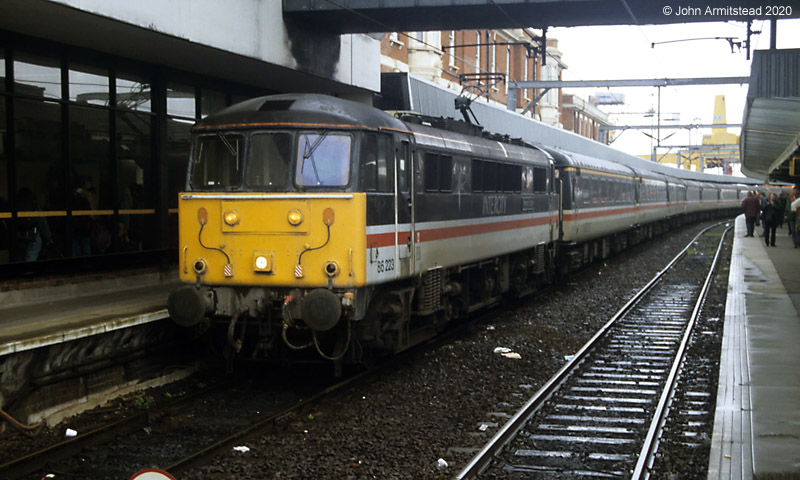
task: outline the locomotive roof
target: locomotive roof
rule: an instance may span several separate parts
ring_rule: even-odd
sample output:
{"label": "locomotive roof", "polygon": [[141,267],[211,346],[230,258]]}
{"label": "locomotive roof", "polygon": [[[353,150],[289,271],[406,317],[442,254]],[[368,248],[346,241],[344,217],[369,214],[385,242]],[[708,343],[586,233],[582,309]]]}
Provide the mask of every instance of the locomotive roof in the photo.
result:
{"label": "locomotive roof", "polygon": [[489,160],[501,160],[533,164],[549,165],[551,156],[542,149],[535,147],[524,147],[503,142],[441,129],[419,124],[407,123],[407,128],[414,133],[417,145],[434,149],[445,149],[454,153],[459,152],[467,156]]}
{"label": "locomotive roof", "polygon": [[373,130],[386,129],[407,131],[405,124],[386,113],[367,105],[339,98],[318,94],[282,94],[254,98],[226,108],[198,122],[194,128],[198,130],[228,128],[232,129],[274,127],[318,127],[340,129],[369,129]]}

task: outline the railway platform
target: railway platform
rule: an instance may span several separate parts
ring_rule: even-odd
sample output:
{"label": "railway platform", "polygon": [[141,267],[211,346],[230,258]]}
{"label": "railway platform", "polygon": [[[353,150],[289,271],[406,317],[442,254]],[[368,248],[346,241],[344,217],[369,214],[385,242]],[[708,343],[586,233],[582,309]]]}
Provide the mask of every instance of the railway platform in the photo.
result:
{"label": "railway platform", "polygon": [[744,238],[746,230],[743,216],[738,216],[736,222],[728,289],[715,420],[708,474],[708,480],[737,479],[800,478],[800,363],[800,249],[794,249],[785,225],[777,234],[776,247],[766,247],[763,237]]}
{"label": "railway platform", "polygon": [[176,272],[168,273],[154,273],[66,285],[13,291],[0,293],[0,356],[21,352],[161,320],[168,318],[166,307],[168,293],[179,284]]}

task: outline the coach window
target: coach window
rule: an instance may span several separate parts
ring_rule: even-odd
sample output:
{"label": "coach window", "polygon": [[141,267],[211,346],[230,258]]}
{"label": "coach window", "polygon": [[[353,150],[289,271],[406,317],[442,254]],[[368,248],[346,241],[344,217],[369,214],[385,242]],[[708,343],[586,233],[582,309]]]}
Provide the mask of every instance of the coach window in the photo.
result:
{"label": "coach window", "polygon": [[438,174],[439,158],[438,154],[428,152],[425,153],[424,170],[424,174],[425,190],[431,192],[438,190],[438,183],[439,179]]}
{"label": "coach window", "polygon": [[252,187],[263,188],[268,190],[285,189],[289,168],[291,145],[291,137],[289,133],[258,133],[251,136],[248,149],[246,173],[247,184]]}
{"label": "coach window", "polygon": [[497,184],[498,186],[498,176],[499,164],[492,162],[483,162],[483,180],[484,184],[483,187],[483,191],[488,192],[494,192],[498,191]]}
{"label": "coach window", "polygon": [[527,166],[522,169],[521,175],[522,173],[522,193],[533,193],[533,168]]}
{"label": "coach window", "polygon": [[534,190],[535,193],[546,193],[547,189],[547,169],[538,167],[534,167],[534,174],[533,178]]}
{"label": "coach window", "polygon": [[520,191],[520,165],[505,164],[501,164],[502,180],[501,185],[504,192],[512,193]]}
{"label": "coach window", "polygon": [[445,155],[441,155],[439,159],[438,174],[438,187],[439,191],[446,192],[452,191],[453,176],[452,157]]}
{"label": "coach window", "polygon": [[483,162],[473,158],[471,167],[472,185],[472,192],[481,192],[483,189],[484,178],[482,172]]}

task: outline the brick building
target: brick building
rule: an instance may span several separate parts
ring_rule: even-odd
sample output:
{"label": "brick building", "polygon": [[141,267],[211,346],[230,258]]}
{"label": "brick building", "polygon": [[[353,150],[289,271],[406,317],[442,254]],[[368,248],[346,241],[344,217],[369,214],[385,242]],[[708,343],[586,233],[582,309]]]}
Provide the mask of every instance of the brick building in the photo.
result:
{"label": "brick building", "polygon": [[[458,91],[464,90],[489,102],[507,105],[509,83],[514,81],[559,80],[567,66],[562,59],[562,54],[555,39],[547,39],[546,63],[542,65],[541,53],[534,49],[538,44],[539,33],[531,29],[503,29],[499,30],[471,30],[389,33],[384,36],[381,43],[381,72],[406,72]],[[573,95],[562,95],[561,90],[554,89],[544,93],[535,106],[527,114],[545,123],[572,131],[586,137],[600,141],[600,125],[608,124],[608,116],[594,106]],[[520,113],[543,91],[526,89],[518,93],[516,109]]]}

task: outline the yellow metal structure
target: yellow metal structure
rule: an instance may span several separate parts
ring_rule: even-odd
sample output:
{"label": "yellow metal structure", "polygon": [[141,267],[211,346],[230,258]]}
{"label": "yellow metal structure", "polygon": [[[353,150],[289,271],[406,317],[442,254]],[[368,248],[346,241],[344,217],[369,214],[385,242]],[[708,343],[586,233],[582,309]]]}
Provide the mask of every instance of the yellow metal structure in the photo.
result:
{"label": "yellow metal structure", "polygon": [[[717,146],[721,147],[714,152],[719,156],[730,157],[738,155],[739,135],[727,132],[727,128],[712,128],[712,133],[707,135],[703,135],[702,145],[710,147]],[[701,154],[697,152],[693,152],[685,154],[667,153],[658,156],[658,162],[663,164],[678,165],[682,168],[697,171],[702,171],[700,163],[705,160]],[[726,106],[724,94],[715,96],[713,124],[718,124],[722,125],[727,123],[726,116]],[[638,155],[642,158],[650,160],[651,156],[649,155]]]}
{"label": "yellow metal structure", "polygon": [[[324,287],[349,288],[364,286],[366,281],[366,195],[362,193],[338,194],[334,193],[314,194],[182,193],[179,200],[179,237],[181,257],[180,276],[184,283],[201,283],[207,285],[300,288]],[[302,266],[303,275],[299,279],[295,274],[297,264]]]}

